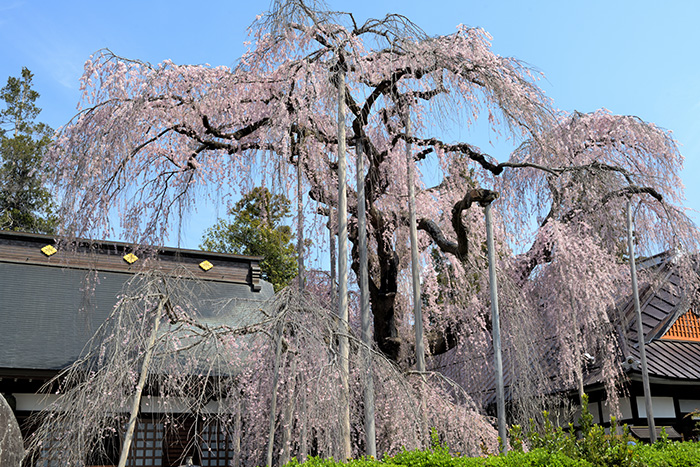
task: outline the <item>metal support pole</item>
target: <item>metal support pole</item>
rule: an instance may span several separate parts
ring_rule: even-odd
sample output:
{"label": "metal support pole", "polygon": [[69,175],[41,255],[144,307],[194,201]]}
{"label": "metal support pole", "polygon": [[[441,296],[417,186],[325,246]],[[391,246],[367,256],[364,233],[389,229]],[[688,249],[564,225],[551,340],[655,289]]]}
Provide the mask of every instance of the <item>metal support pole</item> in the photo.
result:
{"label": "metal support pole", "polygon": [[485,215],[487,234],[490,291],[492,310],[492,335],[494,354],[494,362],[496,374],[497,406],[498,431],[502,444],[502,453],[504,454],[508,452],[507,441],[507,434],[505,412],[504,384],[500,332],[500,322],[498,302],[498,292],[496,272],[496,266],[493,229],[491,214],[491,203],[489,202],[485,207]]}
{"label": "metal support pole", "polygon": [[366,455],[376,457],[376,439],[375,416],[374,383],[370,348],[372,344],[372,337],[370,333],[371,320],[369,303],[368,272],[365,185],[363,143],[359,137],[356,144],[356,165],[358,216],[359,270],[362,340],[365,345],[363,352],[364,374],[364,419],[366,447]]}
{"label": "metal support pole", "polygon": [[301,165],[301,154],[299,154],[297,161],[297,206],[298,210],[297,241],[298,267],[298,285],[300,293],[303,291],[305,283],[304,248],[304,238],[303,231],[304,223],[303,200],[303,181],[302,177],[303,173]]}
{"label": "metal support pole", "polygon": [[[423,325],[422,310],[420,276],[420,270],[418,250],[417,230],[415,196],[415,163],[413,159],[411,142],[406,142],[406,155],[408,186],[410,239],[412,271],[413,303],[415,338],[416,368],[418,372],[425,372],[425,351]],[[407,112],[405,119],[405,127],[407,135],[410,136],[411,130],[410,114]]]}
{"label": "metal support pole", "polygon": [[338,308],[337,297],[337,261],[336,238],[336,231],[334,221],[334,217],[336,214],[334,209],[331,205],[329,208],[329,218],[328,222],[329,236],[330,264],[330,276],[331,308]]}
{"label": "metal support pole", "polygon": [[656,442],[656,430],[653,413],[645,348],[645,339],[642,322],[640,304],[639,299],[633,236],[633,225],[631,201],[628,198],[626,207],[627,215],[627,226],[628,248],[629,259],[634,303],[637,325],[638,341],[640,354],[642,375],[645,405],[651,443]]}
{"label": "metal support pole", "polygon": [[345,74],[342,66],[338,74],[338,173],[338,215],[339,243],[338,259],[339,289],[339,342],[341,385],[344,400],[341,408],[340,423],[342,442],[341,451],[343,460],[351,458],[349,399],[349,356],[348,325],[348,277],[347,244],[348,240],[347,221],[346,151],[345,104]]}

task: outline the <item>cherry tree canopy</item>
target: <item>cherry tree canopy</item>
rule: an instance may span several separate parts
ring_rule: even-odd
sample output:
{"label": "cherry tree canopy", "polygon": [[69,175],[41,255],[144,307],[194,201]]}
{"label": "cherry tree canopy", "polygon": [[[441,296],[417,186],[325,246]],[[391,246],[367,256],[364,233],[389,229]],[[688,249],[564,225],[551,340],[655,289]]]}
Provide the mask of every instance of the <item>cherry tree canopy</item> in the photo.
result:
{"label": "cherry tree canopy", "polygon": [[[358,25],[351,14],[328,12],[296,0],[278,4],[252,26],[253,44],[235,68],[177,64],[167,61],[157,65],[123,58],[103,49],[85,63],[81,112],[61,130],[49,157],[61,195],[66,233],[82,236],[114,234],[117,212],[122,235],[135,242],[161,245],[173,223],[199,203],[254,184],[276,180],[291,183],[299,168],[321,226],[337,202],[337,87],[346,87],[348,157],[351,164],[362,144],[369,242],[369,286],[377,348],[392,359],[410,364],[411,328],[406,272],[409,260],[406,170],[406,145],[412,144],[412,163],[432,176],[417,180],[418,227],[421,232],[423,296],[430,354],[438,354],[456,346],[478,375],[490,350],[490,321],[483,213],[477,206],[495,200],[505,344],[511,350],[513,372],[536,384],[545,384],[544,369],[534,376],[532,361],[540,361],[543,340],[554,341],[564,385],[580,380],[583,353],[596,356],[611,388],[621,370],[613,355],[614,302],[628,293],[624,246],[624,201],[631,195],[636,207],[637,240],[642,254],[671,249],[694,251],[697,234],[681,208],[682,190],[678,174],[683,160],[669,132],[634,117],[612,115],[606,111],[568,115],[555,110],[536,83],[539,76],[519,61],[494,54],[485,30],[460,26],[452,34],[430,38],[404,16],[392,15]],[[514,152],[503,163],[466,141],[447,141],[454,125],[486,125],[514,141]],[[358,270],[357,193],[348,190],[353,269]]]}

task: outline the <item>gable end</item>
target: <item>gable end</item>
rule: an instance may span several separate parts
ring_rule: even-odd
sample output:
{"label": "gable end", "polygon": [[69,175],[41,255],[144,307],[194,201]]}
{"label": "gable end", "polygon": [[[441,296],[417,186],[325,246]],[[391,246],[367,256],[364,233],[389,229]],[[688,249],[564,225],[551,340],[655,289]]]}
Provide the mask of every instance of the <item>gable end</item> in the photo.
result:
{"label": "gable end", "polygon": [[678,318],[668,330],[661,338],[667,340],[680,340],[685,341],[700,342],[700,318],[690,310],[678,317]]}

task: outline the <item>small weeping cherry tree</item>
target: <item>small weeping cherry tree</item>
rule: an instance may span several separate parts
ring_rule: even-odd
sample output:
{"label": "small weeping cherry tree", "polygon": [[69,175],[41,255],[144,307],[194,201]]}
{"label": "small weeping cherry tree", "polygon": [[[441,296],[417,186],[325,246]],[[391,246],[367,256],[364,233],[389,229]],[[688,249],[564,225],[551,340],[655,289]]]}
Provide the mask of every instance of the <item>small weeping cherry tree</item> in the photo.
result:
{"label": "small weeping cherry tree", "polygon": [[[341,403],[339,354],[333,342],[339,337],[336,317],[310,294],[298,294],[289,287],[268,302],[243,305],[222,300],[207,304],[201,297],[206,286],[183,274],[174,277],[155,270],[136,275],[127,285],[112,314],[99,329],[78,361],[46,386],[59,397],[32,422],[39,427],[29,441],[28,458],[50,460],[60,465],[82,465],[116,436],[122,440],[122,466],[128,461],[132,407],[157,406],[166,430],[188,429],[189,444],[183,452],[208,449],[207,429],[222,430],[234,448],[236,465],[262,465],[266,459],[270,402],[275,377],[273,369],[276,356],[283,359],[277,366],[278,401],[274,430],[283,430],[287,402],[298,408],[303,399],[311,401],[286,420],[292,425],[287,447],[275,444],[275,464],[282,449],[297,457],[305,448],[306,454],[339,457],[342,441],[337,419]],[[382,453],[423,446],[422,419],[412,402],[418,395],[414,384],[381,354],[372,351],[372,367],[376,382],[377,424]],[[478,453],[482,445],[493,450],[494,435],[492,427],[457,386],[436,374],[422,396],[429,401],[428,419],[443,439],[464,452]],[[351,333],[350,401],[356,437],[362,438],[361,411],[357,410],[362,402],[361,340]],[[275,352],[280,328],[284,353]],[[204,317],[197,306],[209,308]],[[352,455],[363,454],[358,446]]]}
{"label": "small weeping cherry tree", "polygon": [[[409,216],[406,205],[408,160],[416,163],[415,191],[426,348],[430,365],[459,367],[461,382],[477,399],[492,376],[490,303],[484,215],[480,205],[492,198],[505,366],[513,382],[509,392],[515,421],[537,416],[551,391],[581,386],[586,353],[594,357],[612,401],[622,372],[612,332],[620,321],[613,305],[630,292],[624,252],[625,224],[623,204],[629,194],[637,204],[638,251],[644,255],[674,249],[686,253],[679,261],[685,279],[692,280],[690,257],[697,249],[697,232],[681,207],[683,196],[679,176],[683,160],[670,133],[636,117],[611,115],[608,111],[570,115],[557,111],[537,85],[538,74],[514,59],[494,54],[486,31],[459,25],[455,33],[431,38],[407,18],[396,14],[359,23],[352,14],[330,11],[320,3],[290,0],[277,3],[252,26],[253,44],[235,68],[142,63],[102,50],[85,63],[82,110],[61,132],[47,158],[56,170],[50,174],[61,194],[67,234],[103,236],[114,232],[110,214],[118,209],[121,229],[135,243],[162,244],[173,221],[208,196],[273,178],[297,187],[298,177],[317,208],[317,226],[327,225],[327,217],[339,210],[337,152],[345,145],[350,177],[363,176],[368,240],[368,283],[375,349],[406,370],[413,364],[412,299],[403,279],[409,276]],[[495,158],[466,141],[446,141],[455,120],[466,126],[483,125],[514,140],[513,154]],[[350,184],[347,193],[351,269],[360,277],[359,196]],[[338,107],[345,107],[344,141],[338,140]],[[363,158],[365,174],[353,174],[357,156]],[[439,180],[427,186],[424,172]]]}

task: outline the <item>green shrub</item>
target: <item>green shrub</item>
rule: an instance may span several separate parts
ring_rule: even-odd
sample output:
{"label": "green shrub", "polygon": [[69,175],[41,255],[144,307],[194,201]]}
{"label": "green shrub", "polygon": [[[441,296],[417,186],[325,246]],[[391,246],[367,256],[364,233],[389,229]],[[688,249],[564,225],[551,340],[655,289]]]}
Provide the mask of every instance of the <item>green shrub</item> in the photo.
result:
{"label": "green shrub", "polygon": [[[532,420],[526,434],[518,424],[511,428],[509,434],[511,449],[507,455],[468,458],[453,454],[445,444],[441,444],[435,430],[431,434],[431,448],[424,451],[404,451],[392,456],[386,456],[382,459],[362,458],[343,463],[330,459],[310,458],[304,463],[303,467],[384,467],[399,466],[422,467],[580,467],[685,467],[700,466],[700,442],[671,442],[663,431],[657,444],[651,445],[634,442],[625,425],[622,434],[615,434],[619,431],[616,421],[612,417],[609,435],[601,425],[593,424],[593,418],[588,409],[588,401],[585,395],[582,399],[582,411],[578,433],[571,424],[567,430],[552,425],[546,412],[544,425],[538,428]],[[294,459],[288,466],[299,466],[298,462]]]}
{"label": "green shrub", "polygon": [[639,465],[634,455],[630,444],[632,440],[626,427],[621,435],[617,435],[618,427],[613,417],[611,421],[610,434],[606,434],[605,430],[602,426],[593,424],[593,417],[588,408],[588,399],[585,394],[582,398],[582,412],[579,421],[579,429],[578,434],[572,424],[566,431],[559,427],[554,427],[549,419],[548,413],[544,413],[545,425],[538,428],[532,420],[530,428],[524,437],[525,442],[533,449],[542,449],[550,453],[563,453],[567,458],[585,461],[591,466],[610,466],[631,467]]}
{"label": "green shrub", "polygon": [[[607,466],[656,467],[685,467],[700,466],[700,444],[693,442],[676,442],[670,441],[664,445],[652,445],[642,444],[630,445],[608,441],[608,435],[604,435],[602,444],[594,449],[592,445],[594,439],[600,439],[598,432],[592,428],[593,436],[584,443],[589,448],[580,457],[569,455],[562,450],[550,451],[544,448],[535,448],[527,452],[512,450],[506,456],[502,455],[476,458],[462,457],[451,454],[447,448],[441,445],[425,451],[405,451],[393,456],[386,456],[380,460],[368,458],[355,459],[344,463],[331,459],[309,458],[302,466],[307,467],[390,467],[394,466],[427,467],[580,467]],[[288,466],[295,467],[301,465],[294,459]]]}
{"label": "green shrub", "polygon": [[650,467],[685,467],[700,466],[700,444],[696,442],[676,442],[670,441],[666,445],[662,446],[642,444],[635,447],[634,452],[639,459],[642,465]]}

